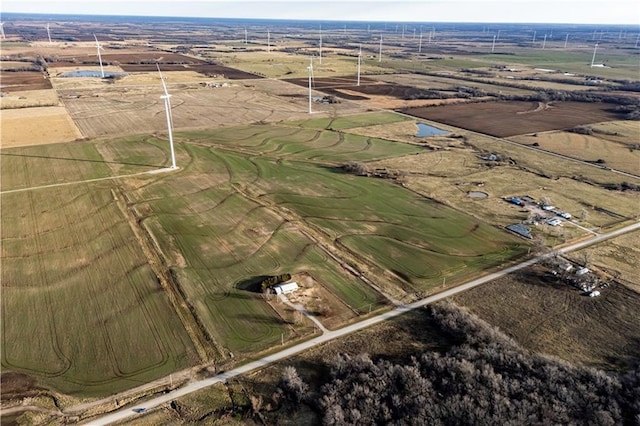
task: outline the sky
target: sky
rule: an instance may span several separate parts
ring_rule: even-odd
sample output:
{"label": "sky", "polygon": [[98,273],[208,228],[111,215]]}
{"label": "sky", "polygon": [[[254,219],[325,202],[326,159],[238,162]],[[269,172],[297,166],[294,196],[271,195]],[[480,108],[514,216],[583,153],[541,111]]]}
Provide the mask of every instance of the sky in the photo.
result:
{"label": "sky", "polygon": [[227,18],[324,20],[402,22],[471,22],[542,23],[613,24],[640,25],[640,1],[636,0],[480,0],[342,0],[282,0],[278,1],[242,0],[229,1],[213,0],[67,0],[1,0],[0,12],[73,14],[123,15]]}

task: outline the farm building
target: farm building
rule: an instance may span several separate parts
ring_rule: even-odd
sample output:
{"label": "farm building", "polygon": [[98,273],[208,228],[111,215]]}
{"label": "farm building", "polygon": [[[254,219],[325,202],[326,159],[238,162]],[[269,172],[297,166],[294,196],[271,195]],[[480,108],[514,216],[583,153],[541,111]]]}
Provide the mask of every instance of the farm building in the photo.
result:
{"label": "farm building", "polygon": [[277,285],[273,287],[275,294],[289,294],[294,292],[300,288],[296,282],[288,282],[290,283],[285,283]]}
{"label": "farm building", "polygon": [[576,271],[576,275],[583,275],[590,272],[590,270],[589,269],[585,267],[582,267]]}
{"label": "farm building", "polygon": [[512,224],[505,227],[509,230],[528,239],[532,239],[532,237],[530,229],[526,226],[522,224]]}
{"label": "farm building", "polygon": [[555,226],[560,225],[562,221],[560,219],[556,218],[550,218],[552,219],[547,219],[546,222],[548,225]]}
{"label": "farm building", "polygon": [[569,219],[573,216],[569,213],[565,212],[561,212],[557,214],[560,215],[558,216],[565,218],[565,219]]}

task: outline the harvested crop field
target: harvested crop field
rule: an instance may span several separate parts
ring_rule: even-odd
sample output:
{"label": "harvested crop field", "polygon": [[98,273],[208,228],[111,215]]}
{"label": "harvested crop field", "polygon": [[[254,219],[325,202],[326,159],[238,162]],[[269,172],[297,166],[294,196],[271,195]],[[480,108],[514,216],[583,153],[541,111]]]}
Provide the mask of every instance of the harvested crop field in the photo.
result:
{"label": "harvested crop field", "polygon": [[[180,64],[172,64],[168,65],[161,65],[162,71],[194,71],[209,77],[223,78],[231,80],[252,79],[261,79],[262,77],[248,72],[220,65],[212,64],[197,64],[193,65],[189,64],[184,65]],[[142,64],[138,65],[128,64],[121,64],[120,67],[127,72],[156,72],[157,69],[156,65]]]}
{"label": "harvested crop field", "polygon": [[[105,394],[129,388],[132,384],[149,381],[193,364],[197,359],[194,349],[172,308],[128,223],[110,189],[79,185],[50,188],[46,190],[3,194],[2,203],[12,208],[2,208],[2,324],[2,368],[34,375],[43,385],[51,385],[64,393]],[[44,167],[41,174],[47,175],[52,171]]]}
{"label": "harvested crop field", "polygon": [[[304,93],[304,89],[275,80],[259,79],[247,84],[233,84],[229,87],[211,88],[194,88],[177,90],[170,84],[173,123],[176,129],[207,128],[252,123],[262,121],[271,122],[308,117],[306,99],[283,96]],[[92,96],[92,91],[74,90],[62,93],[63,98],[67,95],[80,96],[64,100],[66,106],[75,123],[85,136],[90,137],[110,135],[138,134],[162,131],[166,128],[164,106],[160,96],[162,88],[158,85],[157,90],[149,90],[145,92],[110,91],[98,96]],[[314,111],[327,112],[337,110],[340,114],[358,112],[362,112],[364,108],[351,104],[344,103],[336,105],[314,105]]]}
{"label": "harvested crop field", "polygon": [[456,303],[468,307],[483,319],[496,326],[526,348],[538,352],[554,355],[572,362],[578,362],[607,369],[617,368],[626,369],[640,361],[640,316],[640,295],[620,284],[613,284],[609,287],[601,290],[601,297],[590,298],[574,288],[546,276],[541,268],[535,267],[520,273],[502,278],[454,297]]}
{"label": "harvested crop field", "polygon": [[64,107],[53,107],[40,107],[3,110],[0,119],[0,124],[2,128],[2,147],[5,148],[18,146],[37,145],[51,143],[72,141],[83,137]]}
{"label": "harvested crop field", "polygon": [[31,90],[50,89],[52,88],[51,82],[42,72],[36,71],[17,71],[13,72],[2,72],[2,92],[10,92]]}
{"label": "harvested crop field", "polygon": [[[174,53],[155,51],[141,51],[133,53],[104,53],[101,55],[103,64],[147,64],[151,66],[156,70],[156,62],[162,66],[172,64],[206,64],[207,61]],[[77,49],[77,53],[73,55],[61,55],[48,63],[50,67],[59,68],[80,66],[85,63],[97,63],[97,58],[94,47],[84,51]]]}
{"label": "harvested crop field", "polygon": [[42,90],[38,90],[16,91],[7,93],[0,97],[0,109],[28,108],[31,107],[54,106],[60,105],[56,91],[52,89],[44,89]]}
{"label": "harvested crop field", "polygon": [[611,140],[605,135],[599,134],[587,135],[568,132],[554,132],[537,133],[537,136],[523,135],[512,138],[514,141],[528,145],[537,143],[540,149],[560,154],[590,162],[597,162],[611,168],[640,176],[640,151],[631,148],[630,144],[638,142],[638,134],[629,136],[628,143]]}
{"label": "harvested crop field", "polygon": [[599,103],[563,102],[555,102],[548,104],[538,102],[511,101],[507,102],[492,102],[452,105],[405,109],[401,112],[414,116],[498,137],[507,137],[529,133],[565,129],[580,125],[621,119],[621,116],[611,111],[616,105]]}
{"label": "harvested crop field", "polygon": [[[430,97],[428,90],[400,84],[382,82],[374,80],[370,78],[361,78],[361,86],[356,86],[356,76],[351,76],[347,77],[325,78],[315,78],[313,86],[316,90],[348,100],[366,100],[372,97],[377,97],[382,96],[405,100],[410,100]],[[296,78],[283,80],[304,87],[308,87],[308,80],[303,78]]]}

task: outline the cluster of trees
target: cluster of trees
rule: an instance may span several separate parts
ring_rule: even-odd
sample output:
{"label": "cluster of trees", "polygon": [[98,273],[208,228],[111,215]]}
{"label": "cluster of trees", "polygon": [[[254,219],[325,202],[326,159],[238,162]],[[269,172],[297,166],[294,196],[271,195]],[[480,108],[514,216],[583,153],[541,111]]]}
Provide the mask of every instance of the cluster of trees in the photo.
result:
{"label": "cluster of trees", "polygon": [[266,279],[261,282],[261,287],[262,291],[264,291],[275,285],[291,280],[291,275],[287,273],[279,275],[270,277]]}
{"label": "cluster of trees", "polygon": [[623,376],[612,374],[529,353],[501,332],[462,309],[450,304],[441,304],[430,308],[430,314],[440,328],[450,337],[454,344],[446,353],[426,352],[407,363],[398,363],[387,360],[374,361],[366,354],[356,356],[340,355],[333,361],[329,376],[317,395],[312,395],[303,381],[288,369],[279,390],[292,404],[305,403],[319,411],[324,425],[377,424],[453,425],[540,424],[591,424],[595,425],[640,424],[640,368]]}

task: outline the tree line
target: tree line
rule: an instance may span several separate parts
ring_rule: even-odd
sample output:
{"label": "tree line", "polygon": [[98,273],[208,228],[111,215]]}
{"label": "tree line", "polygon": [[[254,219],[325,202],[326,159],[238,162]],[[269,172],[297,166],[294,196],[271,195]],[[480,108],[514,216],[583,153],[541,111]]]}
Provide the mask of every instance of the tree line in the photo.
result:
{"label": "tree line", "polygon": [[317,412],[325,425],[520,425],[525,424],[640,425],[640,367],[622,376],[531,353],[521,347],[513,340],[467,311],[454,305],[442,303],[428,308],[429,314],[454,344],[444,353],[426,352],[404,363],[381,359],[374,360],[366,354],[355,356],[339,355],[331,363],[330,373],[318,389],[314,390],[300,378],[292,366],[285,369],[278,392],[281,399],[295,409],[304,403]]}

